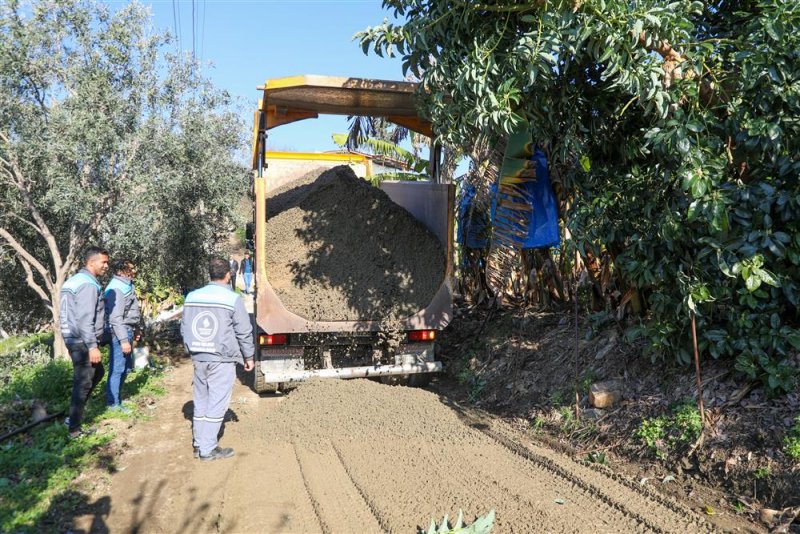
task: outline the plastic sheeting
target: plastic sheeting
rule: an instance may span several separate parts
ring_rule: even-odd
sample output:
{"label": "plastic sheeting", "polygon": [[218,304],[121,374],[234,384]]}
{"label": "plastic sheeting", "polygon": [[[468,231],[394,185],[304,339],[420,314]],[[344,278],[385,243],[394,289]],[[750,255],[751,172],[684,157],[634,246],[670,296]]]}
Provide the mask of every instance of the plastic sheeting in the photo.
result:
{"label": "plastic sheeting", "polygon": [[[526,239],[521,244],[522,249],[550,248],[560,246],[560,237],[557,202],[551,185],[546,157],[542,151],[537,149],[531,159],[536,162],[536,179],[528,181],[522,185],[526,191],[525,195],[533,207]],[[484,248],[488,246],[488,221],[485,213],[475,206],[475,188],[470,184],[466,184],[459,207],[457,241],[467,248]],[[492,200],[491,213],[491,220],[494,220],[498,197],[497,185],[493,184],[490,191]]]}
{"label": "plastic sheeting", "polygon": [[533,207],[528,230],[528,238],[524,241],[522,249],[530,249],[556,247],[560,246],[560,236],[557,201],[551,185],[546,157],[542,151],[537,149],[531,159],[536,162],[537,175],[535,180],[528,181],[524,185],[527,191],[527,195]]}
{"label": "plastic sheeting", "polygon": [[476,205],[475,200],[476,191],[472,184],[465,183],[464,188],[463,195],[459,204],[457,239],[458,243],[468,248],[479,249],[488,247],[488,234],[489,230],[488,226],[489,222],[487,214]]}

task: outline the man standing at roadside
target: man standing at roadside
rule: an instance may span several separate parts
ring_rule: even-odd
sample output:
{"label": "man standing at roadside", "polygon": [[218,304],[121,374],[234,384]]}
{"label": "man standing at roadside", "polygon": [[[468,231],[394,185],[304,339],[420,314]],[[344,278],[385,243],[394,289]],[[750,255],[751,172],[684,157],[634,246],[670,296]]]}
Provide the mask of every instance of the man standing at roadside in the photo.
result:
{"label": "man standing at roadside", "polygon": [[61,332],[73,363],[73,385],[69,415],[66,421],[71,439],[90,432],[84,432],[81,427],[85,405],[92,391],[101,380],[104,374],[99,346],[102,342],[105,322],[104,300],[101,296],[101,286],[97,279],[107,271],[109,256],[106,250],[96,247],[89,247],[84,254],[84,267],[64,283],[60,295],[60,322]]}
{"label": "man standing at roadside", "polygon": [[122,405],[121,398],[121,388],[129,371],[133,368],[132,347],[134,328],[138,325],[140,318],[140,310],[138,301],[134,291],[133,281],[136,274],[136,267],[130,259],[115,260],[112,268],[114,275],[104,291],[106,320],[106,329],[111,335],[111,342],[109,364],[109,374],[106,388],[107,404],[110,409],[124,413],[130,413],[129,409]]}
{"label": "man standing at roadside", "polygon": [[185,300],[181,328],[184,344],[192,359],[194,368],[193,387],[194,412],[193,417],[193,443],[195,456],[204,461],[227,458],[234,455],[233,448],[219,448],[217,437],[230,401],[237,363],[244,364],[244,371],[251,371],[254,367],[254,347],[251,321],[241,298],[229,289],[231,272],[229,263],[224,258],[212,258],[209,264],[210,283],[188,294]]}
{"label": "man standing at roadside", "polygon": [[252,275],[253,271],[252,261],[250,257],[250,253],[246,251],[243,259],[240,266],[242,272],[244,284],[244,293],[249,295],[249,290],[252,279]]}
{"label": "man standing at roadside", "polygon": [[231,290],[236,291],[236,284],[237,274],[239,269],[239,265],[236,259],[232,255],[229,259],[230,281]]}

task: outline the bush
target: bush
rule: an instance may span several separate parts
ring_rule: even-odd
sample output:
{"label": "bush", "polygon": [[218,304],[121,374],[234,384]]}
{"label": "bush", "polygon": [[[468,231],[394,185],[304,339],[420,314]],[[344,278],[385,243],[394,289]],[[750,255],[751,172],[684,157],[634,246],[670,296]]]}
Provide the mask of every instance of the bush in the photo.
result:
{"label": "bush", "polygon": [[659,459],[665,459],[670,453],[694,443],[700,436],[702,429],[702,423],[698,408],[689,399],[673,406],[671,415],[644,419],[634,435]]}
{"label": "bush", "polygon": [[0,401],[7,401],[17,398],[24,400],[38,399],[46,403],[50,412],[56,407],[64,407],[69,404],[72,384],[72,363],[64,360],[54,360],[46,363],[33,365],[14,370],[9,378],[7,383],[0,388]]}
{"label": "bush", "polygon": [[13,337],[0,341],[0,389],[4,389],[16,374],[36,366],[44,365],[52,361],[52,350],[53,336],[50,332],[23,337]]}

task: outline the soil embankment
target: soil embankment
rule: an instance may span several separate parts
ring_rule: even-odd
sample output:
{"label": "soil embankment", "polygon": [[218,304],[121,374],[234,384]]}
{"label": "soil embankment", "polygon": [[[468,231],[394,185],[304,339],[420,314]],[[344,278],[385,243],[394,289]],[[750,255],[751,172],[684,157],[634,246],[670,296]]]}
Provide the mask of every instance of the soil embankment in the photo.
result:
{"label": "soil embankment", "polygon": [[269,282],[287,309],[304,318],[317,321],[372,320],[390,321],[403,319],[426,307],[442,283],[445,272],[445,257],[442,245],[436,237],[407,211],[390,200],[384,192],[356,176],[348,166],[340,166],[332,169],[315,171],[270,193],[267,203],[267,272]]}

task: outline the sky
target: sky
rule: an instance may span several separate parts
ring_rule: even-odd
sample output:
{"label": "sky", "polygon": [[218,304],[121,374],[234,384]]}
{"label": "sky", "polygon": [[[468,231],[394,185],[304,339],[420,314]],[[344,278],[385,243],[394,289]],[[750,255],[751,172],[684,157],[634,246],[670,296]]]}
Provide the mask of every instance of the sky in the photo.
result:
{"label": "sky", "polygon": [[[205,70],[216,85],[245,100],[247,110],[246,121],[251,128],[252,113],[261,94],[256,88],[267,79],[302,74],[308,74],[402,80],[401,59],[380,58],[374,54],[364,55],[357,41],[351,39],[356,32],[381,23],[385,17],[392,18],[392,12],[382,9],[381,0],[195,0],[140,0],[152,9],[155,28],[170,30],[180,36],[180,47],[186,51],[193,51],[198,59],[213,64]],[[346,117],[322,116],[270,130],[268,147],[275,150],[320,151],[336,149],[330,134],[347,131]],[[124,2],[109,2],[119,5]]]}

